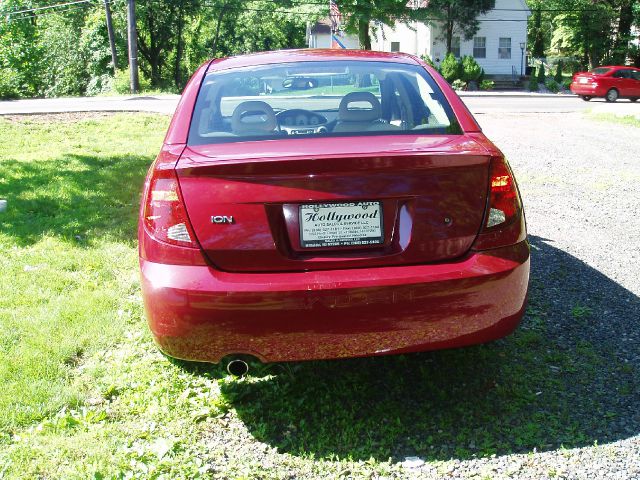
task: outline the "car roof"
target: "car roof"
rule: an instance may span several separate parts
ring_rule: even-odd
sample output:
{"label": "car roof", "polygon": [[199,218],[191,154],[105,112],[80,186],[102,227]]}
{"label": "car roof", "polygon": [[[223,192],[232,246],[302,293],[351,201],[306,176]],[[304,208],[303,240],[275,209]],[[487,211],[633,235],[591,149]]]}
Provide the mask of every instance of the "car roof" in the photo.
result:
{"label": "car roof", "polygon": [[284,50],[264,52],[230,57],[211,60],[209,70],[217,70],[247,67],[279,63],[295,62],[324,61],[328,62],[341,60],[364,61],[382,61],[418,65],[414,56],[398,52],[382,52],[366,50],[336,49],[298,49],[294,50]]}

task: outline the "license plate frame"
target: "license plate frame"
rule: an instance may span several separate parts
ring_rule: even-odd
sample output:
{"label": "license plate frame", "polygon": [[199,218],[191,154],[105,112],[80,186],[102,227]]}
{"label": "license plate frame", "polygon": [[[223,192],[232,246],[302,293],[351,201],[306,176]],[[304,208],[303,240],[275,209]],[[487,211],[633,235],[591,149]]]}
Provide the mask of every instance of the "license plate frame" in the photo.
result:
{"label": "license plate frame", "polygon": [[300,246],[304,249],[314,248],[365,247],[378,246],[384,244],[383,210],[381,201],[357,201],[355,202],[332,202],[303,204],[299,205],[299,212]]}

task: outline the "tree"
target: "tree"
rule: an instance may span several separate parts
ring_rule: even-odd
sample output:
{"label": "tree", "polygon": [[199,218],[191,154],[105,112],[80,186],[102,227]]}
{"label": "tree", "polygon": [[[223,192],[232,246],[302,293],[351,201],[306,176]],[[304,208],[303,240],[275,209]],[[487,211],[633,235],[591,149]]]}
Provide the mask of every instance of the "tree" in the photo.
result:
{"label": "tree", "polygon": [[[583,68],[596,66],[605,63],[625,63],[627,58],[633,58],[640,53],[630,40],[633,40],[633,27],[640,28],[640,0],[529,0],[529,5],[534,10],[533,20],[530,24],[529,38],[534,41],[538,32],[542,32],[541,36],[548,47],[547,52],[553,56],[573,57],[578,59]],[[541,24],[539,29],[537,11],[541,8]]]}
{"label": "tree", "polygon": [[613,47],[612,63],[620,64],[625,62],[627,54],[629,51],[629,43],[631,39],[631,29],[634,18],[634,2],[640,11],[640,2],[632,0],[619,0],[611,6],[618,9],[618,20],[616,34]]}
{"label": "tree", "polygon": [[38,73],[41,67],[40,60],[42,53],[37,41],[38,31],[35,20],[27,18],[17,21],[7,16],[11,12],[25,7],[19,2],[12,0],[0,3],[0,59],[0,98],[11,98],[23,96],[33,96],[38,94],[40,82],[38,78]]}
{"label": "tree", "polygon": [[434,22],[443,26],[443,35],[446,46],[446,52],[450,53],[452,49],[452,40],[455,33],[460,34],[465,40],[469,40],[477,33],[479,26],[478,16],[489,11],[495,7],[495,0],[430,0],[427,7],[420,9],[420,17],[431,23]]}
{"label": "tree", "polygon": [[613,36],[602,33],[610,31],[614,20],[614,15],[610,6],[603,3],[591,3],[586,0],[581,0],[579,8],[557,15],[554,19],[554,31],[552,39],[552,48],[559,54],[565,56],[578,56],[582,65],[592,69],[600,63],[610,63],[613,41]]}
{"label": "tree", "polygon": [[370,2],[366,2],[355,0],[340,0],[339,5],[340,11],[342,15],[345,29],[348,33],[358,34],[361,49],[371,50],[370,24],[375,23],[383,23],[392,27],[397,22],[406,21],[414,17],[414,12],[416,12],[407,6],[407,0],[378,0]]}
{"label": "tree", "polygon": [[563,78],[562,74],[563,70],[563,64],[562,60],[558,60],[556,72],[554,76],[554,80],[561,85]]}
{"label": "tree", "polygon": [[542,14],[541,7],[539,6],[533,11],[533,26],[530,31],[530,36],[533,40],[533,44],[532,53],[533,57],[540,58],[545,56],[544,40],[544,36],[542,28]]}

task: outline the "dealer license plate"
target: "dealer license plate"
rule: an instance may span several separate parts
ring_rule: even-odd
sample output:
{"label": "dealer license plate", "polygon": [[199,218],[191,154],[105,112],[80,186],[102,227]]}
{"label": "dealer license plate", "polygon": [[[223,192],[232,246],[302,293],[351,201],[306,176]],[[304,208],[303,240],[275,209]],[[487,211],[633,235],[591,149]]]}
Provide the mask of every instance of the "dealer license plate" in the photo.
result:
{"label": "dealer license plate", "polygon": [[368,202],[328,203],[300,205],[299,210],[301,241],[301,247],[306,248],[356,246],[363,246],[379,244],[383,243],[382,213],[381,202],[371,201]]}

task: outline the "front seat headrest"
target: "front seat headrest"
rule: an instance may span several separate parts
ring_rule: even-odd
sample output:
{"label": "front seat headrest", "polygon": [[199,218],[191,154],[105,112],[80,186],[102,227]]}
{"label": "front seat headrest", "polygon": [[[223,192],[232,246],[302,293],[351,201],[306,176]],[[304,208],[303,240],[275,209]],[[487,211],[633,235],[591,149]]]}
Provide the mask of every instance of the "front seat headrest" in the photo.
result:
{"label": "front seat headrest", "polygon": [[272,133],[278,125],[275,114],[271,106],[265,102],[261,101],[246,101],[239,104],[233,112],[231,121],[232,133],[239,135],[262,135]]}
{"label": "front seat headrest", "polygon": [[[340,103],[338,117],[340,121],[353,122],[367,122],[377,120],[381,118],[381,106],[379,101],[371,92],[351,92],[343,97]],[[369,103],[369,108],[349,108],[350,104],[355,103]]]}

